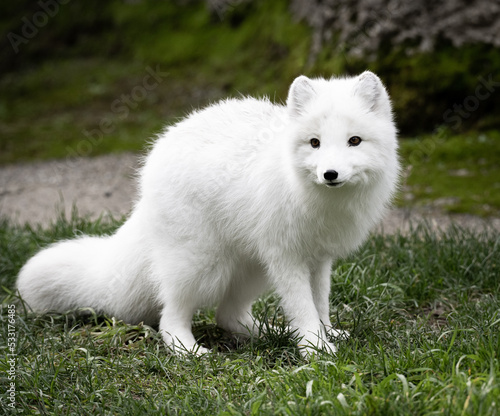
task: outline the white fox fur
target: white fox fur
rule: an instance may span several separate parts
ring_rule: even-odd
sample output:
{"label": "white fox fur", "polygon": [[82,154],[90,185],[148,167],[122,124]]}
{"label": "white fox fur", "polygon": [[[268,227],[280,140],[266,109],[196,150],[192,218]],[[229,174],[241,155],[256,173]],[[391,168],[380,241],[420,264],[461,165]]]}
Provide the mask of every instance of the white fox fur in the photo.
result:
{"label": "white fox fur", "polygon": [[301,75],[291,85],[286,105],[276,105],[265,99],[230,99],[196,112],[165,131],[157,141],[146,160],[140,176],[140,197],[130,217],[115,234],[105,237],[83,237],[54,244],[35,255],[21,270],[17,284],[21,296],[33,311],[65,311],[86,306],[129,323],[157,324],[167,345],[177,351],[181,349],[204,352],[196,343],[191,331],[192,315],[199,308],[218,304],[216,319],[220,326],[237,334],[252,330],[251,304],[258,296],[271,287],[276,291],[292,328],[302,337],[301,347],[306,355],[319,347],[335,351],[326,334],[330,327],[329,296],[332,261],[353,252],[366,238],[370,230],[380,221],[397,185],[399,170],[396,133],[389,97],[379,78],[369,71],[353,78],[311,79]]}

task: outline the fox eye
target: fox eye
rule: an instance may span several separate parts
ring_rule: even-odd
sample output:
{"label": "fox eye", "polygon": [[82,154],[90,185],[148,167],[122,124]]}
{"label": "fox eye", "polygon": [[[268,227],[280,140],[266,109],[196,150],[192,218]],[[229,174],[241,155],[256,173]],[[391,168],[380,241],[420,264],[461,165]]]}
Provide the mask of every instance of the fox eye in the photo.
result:
{"label": "fox eye", "polygon": [[350,146],[358,146],[362,141],[362,139],[358,136],[351,136],[353,137],[349,138],[348,143]]}
{"label": "fox eye", "polygon": [[312,138],[310,141],[311,146],[314,148],[319,148],[320,146],[320,140],[316,138]]}

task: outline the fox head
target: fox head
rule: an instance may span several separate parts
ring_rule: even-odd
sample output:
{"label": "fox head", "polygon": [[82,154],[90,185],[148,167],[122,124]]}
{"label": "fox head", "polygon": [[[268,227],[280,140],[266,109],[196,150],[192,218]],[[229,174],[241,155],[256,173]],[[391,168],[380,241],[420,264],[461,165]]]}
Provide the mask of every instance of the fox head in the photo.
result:
{"label": "fox head", "polygon": [[293,145],[291,151],[294,167],[300,176],[315,184],[335,189],[360,185],[369,185],[385,179],[395,184],[399,170],[397,147],[396,128],[394,124],[389,96],[380,79],[371,72],[367,71],[354,78],[310,79],[304,76],[298,76],[290,87],[287,102],[287,108],[291,129],[290,133]]}

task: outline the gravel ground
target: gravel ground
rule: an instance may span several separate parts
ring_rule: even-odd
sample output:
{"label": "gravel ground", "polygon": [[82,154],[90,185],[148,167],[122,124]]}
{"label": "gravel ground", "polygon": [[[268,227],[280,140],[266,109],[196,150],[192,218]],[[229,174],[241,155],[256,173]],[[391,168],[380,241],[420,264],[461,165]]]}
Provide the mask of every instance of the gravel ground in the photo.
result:
{"label": "gravel ground", "polygon": [[[75,204],[79,213],[95,219],[106,212],[118,217],[129,212],[136,197],[136,185],[134,176],[139,164],[139,158],[136,154],[104,155],[93,158],[70,160],[60,160],[27,164],[17,164],[0,167],[0,216],[6,216],[16,223],[42,224],[47,227],[56,217],[62,208],[68,216]],[[491,218],[486,220],[470,215],[446,215],[431,206],[423,208],[398,208],[390,211],[380,226],[380,232],[393,233],[398,230],[407,231],[411,224],[426,221],[436,229],[440,228],[444,229],[453,223],[475,230],[482,230],[485,226],[500,230],[500,218]]]}

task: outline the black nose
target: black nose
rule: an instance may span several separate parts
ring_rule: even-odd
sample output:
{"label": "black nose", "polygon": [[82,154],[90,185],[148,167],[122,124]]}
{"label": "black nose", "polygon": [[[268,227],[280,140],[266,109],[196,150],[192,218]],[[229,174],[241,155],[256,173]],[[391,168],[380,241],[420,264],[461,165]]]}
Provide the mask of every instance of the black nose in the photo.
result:
{"label": "black nose", "polygon": [[338,175],[338,172],[334,170],[327,170],[324,174],[324,179],[329,181],[333,181],[333,180],[337,179]]}

